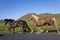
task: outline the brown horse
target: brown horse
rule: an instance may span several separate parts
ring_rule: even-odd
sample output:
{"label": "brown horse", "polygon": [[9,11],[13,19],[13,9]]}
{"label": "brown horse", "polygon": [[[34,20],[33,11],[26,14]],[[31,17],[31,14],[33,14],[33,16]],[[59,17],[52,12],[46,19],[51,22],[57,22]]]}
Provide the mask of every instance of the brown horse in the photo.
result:
{"label": "brown horse", "polygon": [[56,19],[53,17],[48,16],[44,18],[42,18],[38,17],[32,14],[31,15],[29,19],[29,20],[33,20],[34,22],[34,27],[31,32],[31,33],[35,30],[37,26],[42,26],[47,24],[48,26],[47,31],[46,29],[46,33],[47,33],[51,25],[54,25],[55,28],[58,33],[59,33],[58,24],[57,26]]}

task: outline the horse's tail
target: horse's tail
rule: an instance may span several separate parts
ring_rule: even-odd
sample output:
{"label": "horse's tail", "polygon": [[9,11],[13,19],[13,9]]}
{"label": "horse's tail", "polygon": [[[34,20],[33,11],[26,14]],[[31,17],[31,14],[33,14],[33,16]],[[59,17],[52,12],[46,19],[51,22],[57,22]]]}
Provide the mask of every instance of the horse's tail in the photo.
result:
{"label": "horse's tail", "polygon": [[56,27],[57,32],[59,32],[59,30],[58,23],[57,23],[55,18],[53,18],[55,29]]}
{"label": "horse's tail", "polygon": [[54,24],[55,26],[59,26],[58,25],[55,18],[53,18]]}
{"label": "horse's tail", "polygon": [[28,30],[31,31],[31,30],[28,25],[26,21],[25,24],[25,25]]}

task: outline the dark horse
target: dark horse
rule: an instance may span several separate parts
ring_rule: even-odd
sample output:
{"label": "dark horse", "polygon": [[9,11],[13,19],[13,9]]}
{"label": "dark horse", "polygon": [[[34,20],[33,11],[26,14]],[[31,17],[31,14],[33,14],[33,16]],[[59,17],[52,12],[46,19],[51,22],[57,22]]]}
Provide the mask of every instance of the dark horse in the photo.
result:
{"label": "dark horse", "polygon": [[26,30],[27,28],[30,32],[31,30],[28,26],[26,21],[22,20],[18,20],[16,21],[12,19],[6,19],[4,20],[5,26],[7,23],[10,27],[8,29],[10,32],[11,30],[9,29],[13,28],[13,33],[15,33],[15,28],[18,27],[22,27],[23,31],[24,34],[27,30]]}

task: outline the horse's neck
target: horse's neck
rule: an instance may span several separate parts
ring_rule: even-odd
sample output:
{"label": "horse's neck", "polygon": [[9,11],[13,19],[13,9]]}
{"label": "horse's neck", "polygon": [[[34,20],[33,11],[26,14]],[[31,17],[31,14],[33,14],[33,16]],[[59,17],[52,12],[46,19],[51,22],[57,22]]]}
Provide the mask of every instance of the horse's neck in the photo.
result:
{"label": "horse's neck", "polygon": [[34,21],[37,22],[39,17],[35,16],[34,17]]}

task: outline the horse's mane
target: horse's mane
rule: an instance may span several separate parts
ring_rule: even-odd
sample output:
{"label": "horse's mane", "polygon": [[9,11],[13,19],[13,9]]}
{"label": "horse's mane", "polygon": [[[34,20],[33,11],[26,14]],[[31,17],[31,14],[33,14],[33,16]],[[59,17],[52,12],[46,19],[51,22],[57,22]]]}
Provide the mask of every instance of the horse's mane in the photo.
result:
{"label": "horse's mane", "polygon": [[13,19],[4,19],[4,21],[16,21]]}
{"label": "horse's mane", "polygon": [[40,18],[35,15],[31,14],[33,17],[38,18]]}

